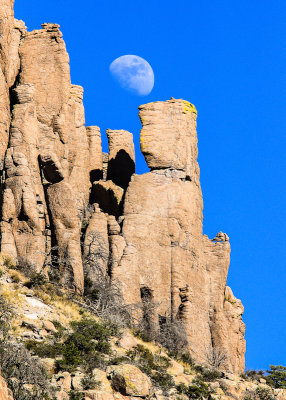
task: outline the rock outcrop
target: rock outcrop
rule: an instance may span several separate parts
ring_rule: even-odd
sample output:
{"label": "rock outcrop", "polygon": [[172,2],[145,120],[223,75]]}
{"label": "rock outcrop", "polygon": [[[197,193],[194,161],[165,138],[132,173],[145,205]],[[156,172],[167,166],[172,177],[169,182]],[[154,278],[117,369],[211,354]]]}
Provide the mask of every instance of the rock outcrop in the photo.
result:
{"label": "rock outcrop", "polygon": [[11,392],[8,388],[6,383],[4,379],[0,376],[0,400],[13,400],[13,396]]}
{"label": "rock outcrop", "polygon": [[124,204],[124,220],[122,230],[122,235],[126,243],[120,263],[113,270],[113,278],[121,283],[122,289],[126,302],[135,304],[141,302],[147,289],[152,298],[159,304],[157,312],[160,321],[169,316],[174,320],[178,318],[182,320],[186,328],[190,349],[195,359],[201,362],[206,362],[214,351],[225,357],[224,364],[228,369],[238,372],[244,370],[244,325],[241,319],[243,308],[241,302],[234,297],[226,286],[230,257],[230,247],[227,235],[219,233],[213,242],[202,233],[203,203],[199,179],[199,168],[197,161],[196,109],[189,102],[172,99],[170,101],[151,103],[140,107],[140,116],[143,126],[140,139],[141,148],[151,172],[138,176],[134,176],[128,188]]}
{"label": "rock outcrop", "polygon": [[[68,55],[58,24],[43,24],[42,28],[28,33],[23,22],[13,19],[13,1],[4,0],[0,13],[0,109],[1,187],[1,252],[30,267],[31,271],[42,272],[48,276],[50,265],[55,261],[62,284],[80,294],[84,288],[84,274],[92,281],[97,279],[97,267],[119,286],[126,304],[144,304],[150,300],[159,305],[151,317],[158,329],[168,319],[181,321],[187,333],[188,348],[195,360],[205,363],[215,356],[223,358],[223,368],[238,373],[243,371],[245,350],[244,325],[242,321],[243,307],[227,286],[227,276],[230,259],[229,237],[220,231],[212,241],[203,232],[203,202],[200,184],[200,172],[197,160],[196,108],[187,101],[174,99],[142,105],[139,114],[142,124],[140,144],[150,171],[140,176],[135,174],[135,155],[132,133],[122,130],[107,130],[109,155],[102,153],[100,130],[97,126],[86,127],[83,104],[83,88],[71,84]],[[97,254],[96,262],[82,263],[85,259],[94,260]]]}

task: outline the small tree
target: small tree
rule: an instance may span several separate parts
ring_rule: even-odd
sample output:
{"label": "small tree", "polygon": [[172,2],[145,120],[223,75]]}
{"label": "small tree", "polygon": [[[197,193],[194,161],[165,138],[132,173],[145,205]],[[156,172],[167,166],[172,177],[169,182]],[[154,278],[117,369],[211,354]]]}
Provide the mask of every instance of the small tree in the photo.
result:
{"label": "small tree", "polygon": [[1,343],[0,348],[1,365],[2,375],[6,380],[9,388],[12,390],[15,400],[28,400],[49,399],[53,398],[54,391],[50,384],[47,374],[44,367],[38,359],[34,357],[20,344],[7,341],[5,343]]}
{"label": "small tree", "polygon": [[158,336],[156,339],[156,341],[163,345],[170,353],[176,356],[186,353],[186,349],[188,345],[187,334],[184,325],[180,320],[176,320],[172,321],[171,317],[167,317],[164,323],[160,324],[160,328]]}
{"label": "small tree", "polygon": [[219,368],[226,365],[224,364],[226,363],[228,358],[226,354],[222,351],[216,348],[212,347],[207,350],[206,351],[205,355],[207,364],[214,368],[218,369]]}
{"label": "small tree", "polygon": [[267,373],[270,374],[266,377],[269,384],[270,384],[275,388],[277,388],[286,389],[286,367],[282,366],[278,366],[270,365],[270,370],[267,370]]}

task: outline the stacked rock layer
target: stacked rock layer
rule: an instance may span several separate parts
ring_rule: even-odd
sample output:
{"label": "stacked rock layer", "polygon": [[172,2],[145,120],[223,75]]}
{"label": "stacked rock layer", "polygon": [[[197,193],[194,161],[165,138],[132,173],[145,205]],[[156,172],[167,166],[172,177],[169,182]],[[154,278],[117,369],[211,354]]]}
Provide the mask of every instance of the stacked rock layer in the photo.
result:
{"label": "stacked rock layer", "polygon": [[13,18],[13,1],[4,0],[0,13],[0,110],[1,202],[1,252],[29,265],[36,271],[48,274],[49,265],[56,255],[62,282],[79,293],[83,292],[85,274],[93,281],[97,276],[91,264],[84,268],[82,259],[91,251],[101,252],[100,267],[118,285],[127,304],[138,304],[150,299],[158,304],[153,320],[158,325],[168,317],[182,321],[186,329],[190,352],[197,361],[204,362],[210,353],[226,355],[224,368],[238,373],[243,371],[245,350],[244,325],[242,321],[243,307],[227,286],[227,276],[230,259],[230,247],[227,235],[221,232],[211,241],[203,232],[203,204],[197,159],[196,108],[187,101],[174,99],[142,105],[139,114],[142,124],[140,145],[151,172],[135,176],[135,156],[132,133],[122,130],[108,130],[109,154],[102,154],[100,131],[98,127],[86,127],[83,104],[83,88],[70,84],[69,59],[59,26],[55,24],[43,24],[42,28],[28,33],[23,22]]}

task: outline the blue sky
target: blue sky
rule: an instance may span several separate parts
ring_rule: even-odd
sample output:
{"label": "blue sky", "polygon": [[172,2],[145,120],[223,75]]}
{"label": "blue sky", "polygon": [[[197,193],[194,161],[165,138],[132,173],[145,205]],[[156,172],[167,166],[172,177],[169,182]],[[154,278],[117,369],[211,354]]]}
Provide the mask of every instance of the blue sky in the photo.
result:
{"label": "blue sky", "polygon": [[[100,125],[103,133],[107,128],[130,130],[134,135],[137,154],[137,173],[147,172],[147,167],[138,147],[140,127],[137,108],[140,104],[172,97],[186,99],[195,104],[198,110],[199,159],[204,200],[204,232],[213,238],[220,229],[229,234],[232,248],[229,282],[234,294],[244,302],[247,346],[246,366],[250,368],[267,368],[269,364],[286,364],[286,297],[285,293],[286,273],[286,177],[286,23],[286,0],[232,0],[202,1],[146,0],[142,2],[131,0],[87,0],[83,2],[56,0],[15,0],[15,18],[24,19],[29,29],[38,29],[43,22],[60,23],[71,59],[72,82],[84,86],[87,125]],[[155,87],[149,96],[139,97],[125,91],[110,78],[109,65],[114,59],[125,54],[135,54],[146,59],[152,65],[155,75]],[[108,143],[104,137],[104,149]]]}

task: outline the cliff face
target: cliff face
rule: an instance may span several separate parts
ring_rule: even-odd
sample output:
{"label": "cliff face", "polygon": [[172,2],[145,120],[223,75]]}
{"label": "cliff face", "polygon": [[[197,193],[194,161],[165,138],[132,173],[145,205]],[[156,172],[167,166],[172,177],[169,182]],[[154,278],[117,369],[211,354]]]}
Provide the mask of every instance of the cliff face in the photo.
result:
{"label": "cliff face", "polygon": [[82,101],[84,89],[70,83],[69,59],[59,26],[54,24],[43,24],[43,29],[27,33],[23,22],[14,20],[11,1],[5,0],[0,12],[0,94],[1,182],[1,252],[30,265],[35,271],[47,273],[51,256],[56,255],[62,282],[73,287],[78,294],[84,291],[84,273],[92,280],[97,277],[90,265],[83,270],[82,256],[91,251],[101,251],[100,266],[121,288],[123,297],[128,304],[143,303],[147,297],[159,305],[150,317],[158,326],[168,317],[182,321],[186,329],[190,352],[197,361],[205,363],[210,355],[225,355],[224,368],[237,373],[244,371],[244,325],[242,321],[243,307],[226,285],[230,258],[229,236],[221,232],[212,240],[202,233],[203,204],[197,159],[196,108],[187,101],[173,99],[141,106],[139,114],[143,126],[140,139],[141,148],[151,172],[139,176],[135,174],[135,158],[132,134],[122,130],[108,130],[109,156],[102,154],[100,132],[98,127],[86,127]]}
{"label": "cliff face", "polygon": [[0,375],[0,400],[13,400],[13,398],[12,394],[8,388],[7,387],[6,383],[2,377]]}

